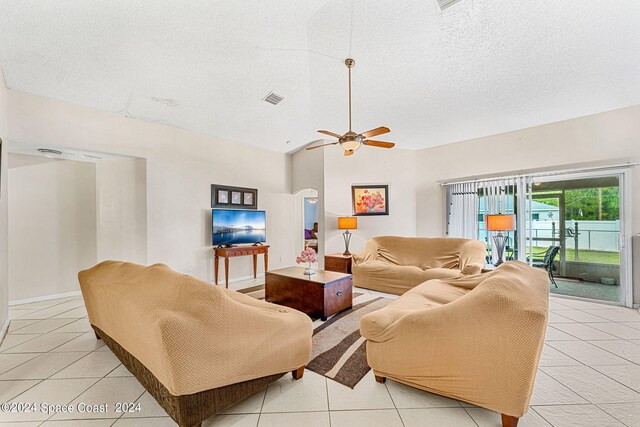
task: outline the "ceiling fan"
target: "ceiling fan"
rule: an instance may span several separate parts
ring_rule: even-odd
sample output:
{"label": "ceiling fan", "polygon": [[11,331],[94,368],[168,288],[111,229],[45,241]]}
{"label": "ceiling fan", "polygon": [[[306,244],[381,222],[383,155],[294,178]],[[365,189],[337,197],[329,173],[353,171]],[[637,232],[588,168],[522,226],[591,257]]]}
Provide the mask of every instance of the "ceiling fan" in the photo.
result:
{"label": "ceiling fan", "polygon": [[380,127],[361,133],[352,132],[351,80],[351,69],[355,65],[355,61],[350,58],[346,58],[345,63],[348,69],[349,93],[349,131],[342,135],[325,130],[317,131],[320,133],[338,138],[338,141],[331,143],[308,147],[307,150],[311,150],[325,146],[339,144],[344,150],[344,156],[351,156],[362,145],[384,148],[391,149],[396,143],[366,139],[367,138],[387,133],[391,130],[386,127]]}

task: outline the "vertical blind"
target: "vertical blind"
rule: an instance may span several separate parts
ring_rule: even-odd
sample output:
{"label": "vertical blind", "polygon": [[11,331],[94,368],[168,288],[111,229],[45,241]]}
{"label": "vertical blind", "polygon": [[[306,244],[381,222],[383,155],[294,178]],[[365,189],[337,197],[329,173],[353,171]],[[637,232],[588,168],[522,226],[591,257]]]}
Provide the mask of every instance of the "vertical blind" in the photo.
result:
{"label": "vertical blind", "polygon": [[478,224],[477,220],[478,214],[478,197],[477,186],[476,182],[453,184],[447,186],[447,236],[465,238],[476,240],[478,237]]}
{"label": "vertical blind", "polygon": [[[527,176],[519,176],[459,183],[446,184],[447,196],[447,236],[472,239],[476,240],[483,237],[478,234],[481,230],[485,236],[486,243],[492,247],[492,253],[495,249],[492,243],[495,232],[488,232],[479,229],[481,218],[490,214],[516,214],[516,230],[509,233],[510,240],[507,244],[513,252],[514,258],[522,260],[531,259],[526,253],[527,243],[527,236],[532,233],[526,228],[531,226],[531,188],[532,178]],[[493,258],[497,255],[493,253]]]}

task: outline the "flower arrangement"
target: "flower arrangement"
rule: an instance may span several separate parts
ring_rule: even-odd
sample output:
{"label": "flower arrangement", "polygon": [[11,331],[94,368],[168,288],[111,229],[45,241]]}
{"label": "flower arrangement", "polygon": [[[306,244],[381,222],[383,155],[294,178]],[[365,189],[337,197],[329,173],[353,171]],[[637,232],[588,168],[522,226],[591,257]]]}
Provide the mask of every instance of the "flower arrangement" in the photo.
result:
{"label": "flower arrangement", "polygon": [[299,264],[304,263],[308,263],[308,268],[304,270],[304,274],[310,275],[315,273],[311,268],[311,264],[317,262],[317,254],[313,248],[307,246],[300,254],[296,259],[296,263]]}
{"label": "flower arrangement", "polygon": [[360,212],[368,212],[385,211],[385,199],[380,191],[371,192],[367,189],[365,189],[362,194],[356,202],[357,210]]}

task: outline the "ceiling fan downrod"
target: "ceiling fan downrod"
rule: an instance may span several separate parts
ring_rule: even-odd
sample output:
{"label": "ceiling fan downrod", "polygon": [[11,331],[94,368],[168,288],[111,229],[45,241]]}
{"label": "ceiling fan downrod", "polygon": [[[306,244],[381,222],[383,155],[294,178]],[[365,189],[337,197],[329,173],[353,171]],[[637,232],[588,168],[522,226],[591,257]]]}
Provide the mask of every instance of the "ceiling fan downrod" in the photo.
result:
{"label": "ceiling fan downrod", "polygon": [[351,73],[351,69],[355,66],[355,61],[350,58],[345,59],[345,64],[348,69],[348,100],[349,122],[349,132],[352,132],[352,92]]}

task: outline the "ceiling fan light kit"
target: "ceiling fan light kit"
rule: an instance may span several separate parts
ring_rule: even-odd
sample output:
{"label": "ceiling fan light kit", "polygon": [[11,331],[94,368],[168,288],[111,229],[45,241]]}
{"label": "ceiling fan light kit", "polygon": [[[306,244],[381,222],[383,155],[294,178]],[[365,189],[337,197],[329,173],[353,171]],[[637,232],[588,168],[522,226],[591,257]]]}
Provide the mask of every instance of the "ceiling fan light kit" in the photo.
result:
{"label": "ceiling fan light kit", "polygon": [[390,142],[371,140],[367,138],[391,132],[389,128],[383,126],[361,133],[352,132],[352,101],[351,78],[351,69],[355,66],[355,61],[350,58],[346,58],[345,63],[348,69],[348,95],[349,117],[349,131],[342,135],[330,131],[320,130],[317,132],[333,137],[338,138],[338,141],[330,143],[309,147],[306,150],[310,150],[330,145],[336,145],[340,144],[344,151],[344,156],[351,156],[363,145],[382,148],[393,148],[395,144]]}

